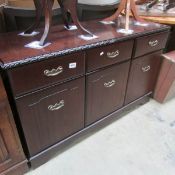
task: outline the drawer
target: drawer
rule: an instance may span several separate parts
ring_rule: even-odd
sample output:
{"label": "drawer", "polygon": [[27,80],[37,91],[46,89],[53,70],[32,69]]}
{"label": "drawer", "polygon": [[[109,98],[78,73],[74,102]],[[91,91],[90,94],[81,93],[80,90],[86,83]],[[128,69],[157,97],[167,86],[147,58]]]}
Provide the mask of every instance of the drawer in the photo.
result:
{"label": "drawer", "polygon": [[133,40],[128,40],[130,41],[121,42],[113,44],[112,44],[108,46],[101,47],[89,50],[86,54],[87,54],[87,71],[89,72],[94,70],[100,68],[117,63],[123,61],[130,59],[132,54],[133,44]]}
{"label": "drawer", "polygon": [[168,34],[170,33],[166,32],[163,32],[161,33],[149,35],[142,37],[137,38],[136,40],[135,53],[134,57],[138,57],[148,53],[151,52],[160,50],[164,48],[165,48],[166,42],[167,42]]}
{"label": "drawer", "polygon": [[57,83],[74,77],[79,75],[84,74],[85,68],[85,63],[84,52],[79,52],[81,53],[77,53],[61,57],[53,58],[49,59],[45,61],[35,63],[22,66],[17,68],[11,69],[8,72],[9,77],[14,96],[18,96],[27,92],[28,92]]}
{"label": "drawer", "polygon": [[125,93],[129,68],[129,62],[127,62],[122,64],[113,66],[102,71],[97,72],[88,76],[87,75],[86,92],[86,102],[87,106],[86,113],[86,125],[88,125],[100,119],[123,106]]}
{"label": "drawer", "polygon": [[130,71],[128,84],[125,102],[125,104],[127,104],[137,99],[150,92],[154,91],[154,87],[156,82],[158,73],[160,68],[161,60],[161,56],[160,58],[161,51],[160,51],[141,57],[132,61],[132,63]]}
{"label": "drawer", "polygon": [[80,130],[84,127],[84,85],[85,83],[84,78],[78,78],[80,79],[73,80],[69,82],[31,94],[20,98],[16,100],[17,108],[24,133],[29,151],[31,156],[35,155],[46,148],[66,138],[76,132]]}

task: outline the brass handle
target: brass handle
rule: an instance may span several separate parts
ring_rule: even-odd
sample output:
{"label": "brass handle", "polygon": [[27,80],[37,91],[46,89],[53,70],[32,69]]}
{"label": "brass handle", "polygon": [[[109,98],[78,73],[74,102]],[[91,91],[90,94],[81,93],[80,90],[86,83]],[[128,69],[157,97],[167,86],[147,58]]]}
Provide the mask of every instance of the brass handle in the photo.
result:
{"label": "brass handle", "polygon": [[151,68],[151,66],[149,65],[145,67],[142,67],[142,71],[144,72],[148,72]]}
{"label": "brass handle", "polygon": [[58,75],[63,72],[63,67],[61,66],[60,65],[57,69],[47,70],[44,71],[44,75],[49,76],[47,77],[54,76]]}
{"label": "brass handle", "polygon": [[56,105],[50,105],[48,106],[48,110],[53,111],[55,111],[61,109],[63,106],[64,108],[64,100],[59,101],[61,102],[54,104]]}
{"label": "brass handle", "polygon": [[118,56],[119,56],[120,53],[119,50],[114,51],[116,52],[107,52],[107,57],[110,58],[114,58]]}
{"label": "brass handle", "polygon": [[104,87],[108,88],[114,86],[116,82],[117,81],[113,80],[112,81],[105,83],[104,82]]}
{"label": "brass handle", "polygon": [[154,47],[158,45],[159,43],[159,41],[157,40],[153,40],[155,41],[149,41],[149,46]]}

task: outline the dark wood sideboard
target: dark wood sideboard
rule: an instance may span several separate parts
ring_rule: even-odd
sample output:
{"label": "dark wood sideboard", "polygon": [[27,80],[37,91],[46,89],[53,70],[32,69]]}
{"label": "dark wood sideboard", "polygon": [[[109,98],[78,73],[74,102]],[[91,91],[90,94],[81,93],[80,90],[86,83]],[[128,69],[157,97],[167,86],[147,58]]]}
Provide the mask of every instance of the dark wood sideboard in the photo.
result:
{"label": "dark wood sideboard", "polygon": [[15,120],[20,121],[20,131],[24,136],[22,139],[23,146],[27,148],[26,154],[32,167],[36,167],[44,163],[54,155],[58,151],[78,138],[83,134],[94,130],[103,126],[119,117],[119,114],[139,104],[146,103],[153,92],[161,61],[160,55],[166,44],[170,28],[164,25],[149,23],[147,27],[134,25],[134,21],[130,24],[135,33],[129,35],[118,33],[116,24],[106,25],[96,21],[93,21],[82,24],[89,30],[99,37],[95,39],[87,41],[83,40],[78,37],[78,31],[67,31],[61,26],[53,27],[49,39],[53,43],[45,48],[39,50],[35,49],[25,48],[24,45],[34,40],[38,40],[41,36],[27,37],[17,36],[17,33],[11,33],[0,35],[0,55],[2,72],[10,100],[13,104],[14,111],[16,111]]}
{"label": "dark wood sideboard", "polygon": [[21,144],[19,138],[16,128],[16,127],[11,110],[4,87],[1,77],[0,78],[0,175],[21,175],[28,170],[27,160],[24,155]]}

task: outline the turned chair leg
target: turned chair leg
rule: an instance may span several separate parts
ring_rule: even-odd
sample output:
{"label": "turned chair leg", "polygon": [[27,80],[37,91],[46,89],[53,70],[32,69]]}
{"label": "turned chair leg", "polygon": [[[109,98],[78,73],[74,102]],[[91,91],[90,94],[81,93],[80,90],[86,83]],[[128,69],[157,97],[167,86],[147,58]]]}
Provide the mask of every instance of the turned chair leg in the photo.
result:
{"label": "turned chair leg", "polygon": [[65,0],[57,0],[60,6],[63,20],[64,24],[66,27],[67,28],[69,29],[70,27],[69,26],[69,22],[66,9],[65,9],[63,1]]}
{"label": "turned chair leg", "polygon": [[[127,1],[128,0],[122,0],[120,3],[119,7],[113,15],[109,17],[104,19],[103,21],[112,21],[117,20],[118,16],[120,15],[122,11],[126,9]],[[133,0],[131,0],[131,6],[130,6],[132,14],[133,14],[133,16],[136,20],[142,22],[140,21],[145,21],[141,19],[137,13],[136,8],[135,1]]]}
{"label": "turned chair leg", "polygon": [[54,0],[45,0],[44,6],[45,16],[45,25],[44,34],[43,34],[41,39],[39,45],[42,46],[45,44],[46,40],[47,40],[51,25],[52,21],[52,9],[54,2]]}
{"label": "turned chair leg", "polygon": [[27,29],[24,31],[24,34],[30,34],[31,33],[39,26],[41,17],[42,15],[43,8],[44,4],[43,0],[34,0],[34,4],[36,9],[36,16],[35,23],[32,24],[34,25],[32,25]]}
{"label": "turned chair leg", "polygon": [[120,3],[119,7],[118,8],[115,13],[111,16],[107,18],[106,18],[102,21],[112,21],[116,20],[121,13],[125,8],[126,6],[127,0],[122,0]]}
{"label": "turned chair leg", "polygon": [[135,19],[136,20],[140,22],[144,22],[144,20],[140,18],[138,14],[137,15],[136,5],[134,0],[131,0],[131,11],[133,15],[133,16]]}
{"label": "turned chair leg", "polygon": [[[68,0],[68,2],[66,3],[64,3],[64,5],[68,12],[69,11],[71,14],[71,16],[74,23],[77,27],[81,34],[85,35],[89,35],[91,37],[94,35],[89,31],[84,28],[80,23],[77,15],[77,0]],[[67,0],[63,1],[65,2]],[[72,3],[69,2],[72,1]]]}

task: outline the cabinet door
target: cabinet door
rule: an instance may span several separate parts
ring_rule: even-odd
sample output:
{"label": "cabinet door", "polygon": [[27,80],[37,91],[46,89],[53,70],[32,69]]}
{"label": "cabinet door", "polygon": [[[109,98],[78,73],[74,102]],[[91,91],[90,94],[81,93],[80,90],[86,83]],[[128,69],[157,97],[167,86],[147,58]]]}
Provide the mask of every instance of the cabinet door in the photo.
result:
{"label": "cabinet door", "polygon": [[125,102],[125,104],[127,104],[139,98],[148,93],[153,91],[157,78],[157,76],[159,71],[161,60],[161,56],[160,58],[161,51],[160,51],[153,53],[139,58],[132,61],[132,63],[130,71],[129,80],[128,84],[126,97]]}
{"label": "cabinet door", "polygon": [[87,90],[86,94],[87,96],[87,100],[86,105],[87,103],[86,118],[86,125],[88,125],[94,122],[110,113],[123,106],[126,87],[129,68],[129,62],[114,66],[110,68],[92,74],[88,76],[87,77]]}
{"label": "cabinet door", "polygon": [[25,159],[19,139],[17,133],[15,125],[11,111],[10,106],[9,106],[3,85],[0,78],[0,174],[6,170],[25,160]]}
{"label": "cabinet door", "polygon": [[17,107],[22,126],[30,154],[31,156],[35,155],[46,148],[62,140],[76,132],[80,130],[84,127],[84,78],[79,78],[81,79],[74,80],[67,83],[43,90],[18,99],[17,100]]}

